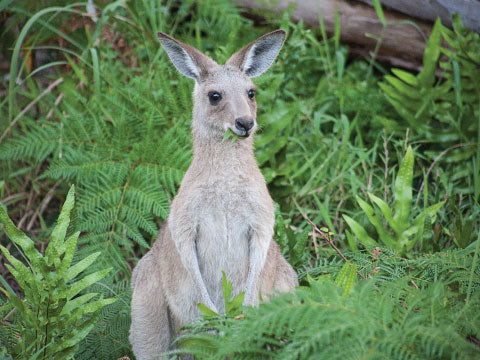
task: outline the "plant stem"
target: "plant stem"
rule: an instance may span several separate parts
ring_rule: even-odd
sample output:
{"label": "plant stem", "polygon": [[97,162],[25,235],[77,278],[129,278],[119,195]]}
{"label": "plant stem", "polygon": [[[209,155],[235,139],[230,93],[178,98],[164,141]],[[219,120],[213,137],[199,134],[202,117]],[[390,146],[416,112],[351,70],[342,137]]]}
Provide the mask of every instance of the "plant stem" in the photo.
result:
{"label": "plant stem", "polygon": [[472,290],[473,280],[475,272],[477,265],[479,253],[480,245],[480,234],[478,234],[474,257],[472,264],[472,268],[470,274],[469,283],[467,291],[467,296],[466,303],[468,303],[469,302]]}
{"label": "plant stem", "polygon": [[[305,220],[312,226],[314,231],[318,233],[320,237],[328,243],[341,257],[345,262],[349,262],[348,261],[345,257],[335,245],[331,239],[328,234],[322,231],[301,211],[301,213]],[[365,278],[357,269],[357,274],[364,280],[366,279]]]}
{"label": "plant stem", "polygon": [[[425,175],[425,177],[421,184],[420,188],[418,192],[419,193],[421,193],[423,189],[425,180],[428,179],[428,176],[433,168],[441,157],[442,157],[448,152],[456,148],[467,146],[472,146],[477,144],[473,143],[462,143],[460,144],[456,144],[450,147],[443,151],[435,158],[433,162],[428,169]],[[416,202],[417,205],[420,198],[420,196],[418,196]]]}

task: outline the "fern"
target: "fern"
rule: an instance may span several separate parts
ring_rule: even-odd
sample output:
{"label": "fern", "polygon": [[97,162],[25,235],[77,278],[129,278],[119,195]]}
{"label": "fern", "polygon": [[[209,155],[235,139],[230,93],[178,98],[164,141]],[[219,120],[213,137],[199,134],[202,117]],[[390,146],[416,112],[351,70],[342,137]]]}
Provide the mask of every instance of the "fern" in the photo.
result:
{"label": "fern", "polygon": [[[392,69],[393,75],[386,75],[380,86],[389,101],[411,129],[423,136],[434,145],[434,149],[427,152],[430,157],[435,158],[446,148],[457,145],[458,149],[452,148],[448,153],[442,154],[440,161],[449,164],[453,179],[467,181],[475,172],[469,163],[476,150],[472,143],[476,142],[479,129],[478,120],[480,114],[478,108],[480,73],[480,36],[464,27],[458,14],[453,17],[454,32],[441,25],[440,19],[436,21],[424,53],[422,70],[417,76],[400,69]],[[400,129],[394,122],[384,119],[383,124],[394,131]],[[475,188],[468,186],[462,191],[467,194],[475,191],[477,198],[479,193],[478,183]],[[436,71],[439,64],[443,70],[440,81],[436,81]],[[442,47],[442,38],[446,41],[450,48]],[[439,60],[442,53],[448,56],[446,60]]]}
{"label": "fern", "polygon": [[104,296],[114,296],[118,300],[111,305],[103,309],[100,313],[94,328],[80,344],[78,352],[75,358],[79,360],[85,359],[106,360],[115,359],[127,356],[133,359],[129,343],[128,334],[128,330],[130,326],[130,311],[131,293],[128,281],[113,282],[114,278],[110,277],[101,281],[92,287],[92,291],[98,292]]}
{"label": "fern", "polygon": [[[311,359],[326,358],[339,359],[350,358],[354,359],[367,358],[371,359],[452,358],[474,359],[480,355],[480,349],[466,339],[466,335],[478,336],[480,317],[476,309],[479,305],[480,297],[478,293],[473,297],[474,301],[467,305],[460,303],[453,305],[447,300],[452,296],[443,283],[436,283],[422,289],[416,289],[412,286],[408,286],[403,278],[380,287],[381,294],[375,290],[374,279],[353,285],[350,296],[343,296],[341,288],[327,278],[322,277],[318,280],[311,280],[310,287],[297,290],[296,294],[284,294],[257,308],[248,308],[243,319],[226,319],[221,323],[199,322],[196,334],[187,335],[194,346],[181,349],[202,359],[241,359],[254,358],[285,359]],[[217,335],[209,335],[201,331],[212,327],[217,330]]]}
{"label": "fern", "polygon": [[89,101],[77,96],[76,102],[63,101],[63,111],[57,113],[60,121],[47,121],[40,125],[31,123],[26,137],[15,138],[2,145],[2,158],[11,160],[28,157],[35,161],[49,160],[49,166],[42,176],[57,179],[63,178],[78,184],[78,225],[80,230],[87,233],[81,243],[93,245],[82,248],[83,254],[109,248],[110,252],[134,255],[132,241],[144,249],[148,249],[152,239],[159,233],[155,218],[166,219],[169,209],[169,201],[174,195],[191,159],[191,144],[186,122],[189,116],[188,110],[180,108],[176,103],[164,103],[160,106],[151,94],[144,93],[153,84],[164,89],[174,85],[152,79],[137,90],[132,86],[125,92],[115,78],[111,78],[106,85],[110,94]]}
{"label": "fern", "polygon": [[13,225],[4,208],[0,205],[0,219],[13,243],[21,249],[30,267],[28,267],[11,255],[5,247],[0,246],[1,251],[11,265],[6,265],[10,272],[14,276],[25,296],[24,301],[13,292],[0,288],[10,301],[6,308],[17,310],[22,321],[14,325],[19,337],[11,352],[19,358],[70,359],[76,353],[79,343],[94,327],[101,309],[115,301],[115,299],[95,299],[99,293],[80,294],[83,290],[105,277],[110,269],[102,270],[77,278],[82,273],[95,261],[100,253],[93,254],[71,265],[76,247],[79,231],[65,239],[70,220],[70,213],[74,205],[74,190],[73,185],[58,219],[58,223],[52,232],[50,241],[43,255],[35,249],[33,241]]}
{"label": "fern", "polygon": [[[434,218],[439,209],[443,206],[443,202],[438,203],[426,208],[414,219],[410,219],[412,204],[412,186],[414,157],[412,148],[409,147],[401,164],[395,182],[395,192],[394,211],[391,210],[389,206],[385,201],[369,192],[368,195],[371,201],[377,207],[373,207],[357,196],[357,202],[365,214],[368,219],[373,225],[378,235],[378,238],[387,246],[398,251],[401,255],[412,249],[416,244],[422,240],[425,230],[434,222]],[[363,226],[347,215],[342,215],[360,243],[366,247],[372,248],[379,245],[367,232]],[[347,231],[347,236],[353,249],[357,248],[355,242]],[[386,229],[384,225],[383,218],[390,227]]]}
{"label": "fern", "polygon": [[[231,316],[217,315],[189,327],[192,332],[179,339],[199,358],[314,358],[478,358],[478,349],[471,344],[479,338],[480,328],[478,318],[480,272],[470,244],[478,226],[478,206],[469,199],[451,194],[478,192],[469,179],[473,145],[450,150],[437,162],[438,178],[425,196],[433,205],[448,197],[459,205],[452,223],[450,205],[437,215],[438,221],[432,226],[433,213],[425,216],[420,238],[418,254],[393,251],[373,223],[362,222],[356,196],[365,189],[362,198],[389,187],[388,177],[394,179],[404,150],[403,133],[407,124],[414,130],[417,164],[455,144],[475,142],[478,125],[478,36],[465,30],[456,19],[453,32],[437,25],[425,53],[424,70],[417,76],[397,69],[383,81],[386,98],[377,87],[378,78],[363,61],[347,61],[347,49],[339,44],[338,33],[331,39],[289,19],[288,14],[269,16],[261,24],[242,17],[235,3],[223,0],[159,2],[155,1],[116,1],[96,10],[100,20],[66,34],[74,41],[61,50],[41,41],[57,36],[43,25],[68,24],[79,19],[73,14],[64,12],[33,26],[13,67],[22,83],[7,95],[12,116],[39,94],[46,78],[24,70],[39,44],[43,51],[69,54],[61,64],[64,82],[20,118],[0,146],[0,198],[6,197],[11,216],[18,220],[44,198],[44,190],[59,182],[49,206],[37,216],[43,242],[49,235],[48,228],[56,212],[55,202],[65,196],[68,182],[77,184],[77,206],[70,225],[83,231],[72,264],[101,253],[82,275],[87,277],[109,266],[115,270],[88,289],[102,298],[115,297],[118,301],[83,319],[93,328],[75,347],[77,359],[133,358],[127,339],[130,313],[129,275],[137,259],[149,249],[190,162],[191,148],[189,129],[192,83],[178,75],[159,46],[156,31],[166,31],[222,62],[256,36],[279,27],[287,30],[288,38],[277,62],[268,73],[257,79],[259,108],[256,156],[277,204],[275,236],[286,258],[296,268],[303,285],[296,294],[285,294],[256,309],[240,309],[238,299],[230,301]],[[6,326],[0,326],[0,359],[12,351],[24,326],[23,313],[11,310],[13,306],[0,298],[0,316]],[[378,247],[372,254],[346,250],[342,212],[359,221]],[[339,231],[334,238],[351,265],[347,265],[319,239],[312,239],[302,215],[307,214],[314,222]],[[30,14],[15,3],[5,48],[15,48],[17,24],[27,21]],[[383,125],[392,130],[402,130],[402,138],[386,135],[384,154],[380,129]],[[398,223],[419,213],[413,208],[398,212]],[[380,223],[383,234],[399,238],[388,222]],[[412,197],[404,191],[401,204],[412,204]],[[444,72],[439,81],[434,75],[438,62]],[[382,156],[391,155],[384,175]],[[368,281],[355,279],[354,266]],[[439,44],[442,37],[450,44],[448,50]],[[447,249],[454,242],[464,250]],[[376,216],[384,216],[373,201]],[[6,289],[11,278],[0,279]],[[439,60],[442,52],[449,58],[446,62]],[[414,176],[409,187],[418,185]],[[462,189],[454,186],[460,178]],[[2,132],[10,125],[1,123]]]}

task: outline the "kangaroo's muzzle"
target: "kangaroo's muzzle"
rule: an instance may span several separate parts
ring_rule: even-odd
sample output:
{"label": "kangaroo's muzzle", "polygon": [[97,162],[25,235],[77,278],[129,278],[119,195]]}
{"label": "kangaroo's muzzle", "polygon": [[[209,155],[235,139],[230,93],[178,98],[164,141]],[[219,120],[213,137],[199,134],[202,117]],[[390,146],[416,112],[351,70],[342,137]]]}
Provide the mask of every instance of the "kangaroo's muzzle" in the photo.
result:
{"label": "kangaroo's muzzle", "polygon": [[247,137],[249,136],[251,131],[254,126],[254,120],[250,117],[240,117],[235,120],[235,133],[239,136],[243,137]]}

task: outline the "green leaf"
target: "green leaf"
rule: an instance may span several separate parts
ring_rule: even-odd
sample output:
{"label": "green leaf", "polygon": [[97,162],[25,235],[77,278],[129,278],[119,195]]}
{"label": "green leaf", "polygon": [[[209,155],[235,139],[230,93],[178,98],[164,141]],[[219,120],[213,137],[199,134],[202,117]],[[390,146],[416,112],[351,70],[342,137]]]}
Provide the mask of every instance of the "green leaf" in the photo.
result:
{"label": "green leaf", "polygon": [[[111,304],[117,301],[117,299],[113,298],[110,298],[106,299],[101,299],[87,303],[81,307],[82,314],[94,313]],[[77,299],[72,300],[73,301]]]}
{"label": "green leaf", "polygon": [[412,102],[418,102],[421,95],[419,90],[413,86],[411,86],[395,77],[387,75],[383,78],[387,81],[393,86],[395,90],[393,94],[388,94],[398,100],[405,98],[403,97],[411,99]]}
{"label": "green leaf", "polygon": [[85,86],[89,86],[90,83],[87,78],[83,73],[81,68],[65,53],[65,58],[66,56],[67,60],[74,71],[75,74]]}
{"label": "green leaf", "polygon": [[79,234],[78,232],[71,236],[64,242],[64,238],[68,227],[70,213],[74,205],[74,190],[73,185],[63,207],[46,252],[44,256],[34,248],[34,243],[25,234],[16,228],[8,217],[4,207],[0,205],[0,219],[5,225],[5,230],[15,243],[19,244],[26,256],[30,260],[29,267],[11,255],[7,249],[0,245],[0,249],[5,257],[10,263],[5,265],[12,275],[16,278],[25,298],[24,302],[14,294],[1,289],[9,299],[9,303],[18,311],[21,322],[17,327],[19,335],[15,352],[26,358],[35,358],[39,356],[46,358],[64,359],[71,358],[75,355],[76,347],[80,341],[86,337],[97,321],[100,310],[117,299],[100,299],[95,301],[91,301],[97,294],[85,294],[72,299],[84,289],[105,277],[110,269],[95,272],[72,284],[67,283],[91,265],[97,258],[99,253],[93,254],[82,260],[70,268]]}
{"label": "green leaf", "polygon": [[40,253],[36,250],[34,246],[34,242],[15,226],[8,216],[6,210],[0,205],[0,222],[4,225],[7,236],[14,242],[20,246],[30,261],[36,265],[41,265],[43,259]]}
{"label": "green leaf", "polygon": [[355,282],[357,275],[356,273],[357,269],[357,265],[355,264],[349,264],[349,269],[348,276],[347,276],[344,288],[342,295],[343,296],[345,297],[350,295],[351,290]]}
{"label": "green leaf", "polygon": [[26,288],[30,284],[35,284],[35,279],[34,275],[29,268],[28,268],[20,261],[11,255],[7,249],[0,244],[0,249],[5,257],[10,263],[13,267],[8,266],[10,273],[14,276],[16,280],[22,288]]}
{"label": "green leaf", "polygon": [[201,313],[204,318],[215,317],[219,315],[202,303],[198,303],[197,306],[199,309]]}
{"label": "green leaf", "polygon": [[234,316],[238,315],[241,311],[241,308],[243,303],[245,292],[240,292],[239,294],[235,296],[232,300],[227,303],[226,304],[226,313],[230,316]]}
{"label": "green leaf", "polygon": [[182,339],[178,342],[177,346],[184,349],[186,348],[193,349],[198,348],[207,349],[211,349],[212,352],[218,348],[218,346],[215,341],[214,335],[208,334],[201,334],[199,337],[198,335],[194,338],[188,338]]}
{"label": "green leaf", "polygon": [[437,18],[429,38],[423,57],[423,64],[422,69],[418,76],[418,80],[424,87],[429,88],[434,85],[435,79],[435,72],[437,68],[437,65],[440,54],[442,33],[442,26],[440,18]]}
{"label": "green leaf", "polygon": [[464,223],[459,227],[457,227],[454,233],[454,241],[456,245],[460,248],[466,248],[469,244],[470,243],[473,232],[474,227],[473,226],[473,220],[471,219],[466,219]]}
{"label": "green leaf", "polygon": [[66,270],[66,274],[65,279],[68,281],[74,279],[77,275],[83,271],[93,263],[98,257],[101,253],[100,252],[96,252],[83,259],[70,268],[70,269]]}
{"label": "green leaf", "polygon": [[237,135],[234,133],[232,131],[229,127],[226,131],[222,140],[222,143],[229,139],[230,137],[232,138],[231,143],[233,143],[237,138],[238,140],[238,135]]}
{"label": "green leaf", "polygon": [[381,22],[384,27],[387,25],[386,22],[386,20],[379,0],[372,0],[373,5],[377,15]]}
{"label": "green leaf", "polygon": [[47,252],[49,247],[55,247],[63,245],[63,244],[70,220],[70,214],[74,206],[75,202],[75,188],[73,184],[69,191],[65,202],[62,207],[60,214],[57,221],[57,224],[53,230],[51,236],[51,240],[47,248]]}
{"label": "green leaf", "polygon": [[396,233],[400,233],[401,232],[400,227],[394,219],[390,208],[386,202],[380,198],[371,193],[367,193],[371,201],[375,203],[379,208],[382,213],[382,214],[389,225]]}
{"label": "green leaf", "polygon": [[369,220],[374,226],[378,234],[380,239],[383,243],[389,247],[393,247],[394,243],[393,239],[388,232],[384,227],[381,219],[371,206],[363,200],[358,196],[356,196],[356,200],[366,215]]}
{"label": "green leaf", "polygon": [[[407,110],[404,104],[404,99],[397,100],[393,95],[388,92],[392,92],[396,94],[396,89],[384,83],[379,83],[379,87],[387,94],[387,99],[392,105],[398,113],[401,116],[407,121],[410,127],[414,128],[418,128],[424,125],[417,121],[411,111]],[[422,130],[423,129],[418,129],[418,131]]]}
{"label": "green leaf", "polygon": [[358,241],[367,247],[374,247],[378,245],[376,241],[370,237],[362,226],[354,220],[348,216],[347,215],[343,215],[343,217],[347,223],[350,227],[352,231],[358,239]]}
{"label": "green leaf", "polygon": [[350,248],[353,251],[357,251],[358,249],[357,243],[356,242],[354,238],[350,232],[346,229],[345,231],[347,240]]}
{"label": "green leaf", "polygon": [[78,239],[80,232],[77,232],[71,236],[66,240],[64,244],[65,248],[65,253],[63,258],[61,262],[61,264],[59,264],[58,271],[63,275],[69,268],[72,262],[74,255]]}
{"label": "green leaf", "polygon": [[76,295],[85,288],[90,286],[104,278],[111,270],[111,268],[101,270],[86,276],[80,280],[72,284],[66,294],[67,299],[70,299]]}
{"label": "green leaf", "polygon": [[231,300],[232,288],[232,282],[227,280],[225,272],[222,269],[222,280],[223,296],[225,304],[225,313],[230,316],[235,316],[240,312],[244,297],[244,292],[242,292],[237,295]]}
{"label": "green leaf", "polygon": [[414,225],[403,231],[398,238],[396,246],[396,250],[400,253],[402,253],[409,250],[413,247],[415,243],[415,239],[411,239],[413,235],[417,234],[420,229],[419,225]]}
{"label": "green leaf", "polygon": [[304,255],[306,246],[308,239],[308,231],[304,231],[300,236],[294,236],[295,242],[294,240],[293,248],[291,248],[290,257],[290,263],[294,265],[301,263]]}
{"label": "green leaf", "polygon": [[9,292],[4,289],[0,287],[0,292],[1,290],[4,294],[15,307],[16,309],[20,311],[21,314],[24,314],[26,312],[26,308],[22,300],[19,298],[13,293]]}
{"label": "green leaf", "polygon": [[90,52],[91,54],[93,71],[94,79],[94,90],[97,96],[100,94],[100,84],[101,86],[100,79],[100,72],[98,56],[97,52],[95,48],[90,48]]}
{"label": "green leaf", "polygon": [[222,281],[223,297],[226,305],[229,300],[230,302],[232,287],[232,282],[231,282],[226,279],[226,275],[224,271],[222,269]]}
{"label": "green leaf", "polygon": [[395,181],[395,192],[394,215],[395,222],[399,225],[400,228],[405,228],[408,224],[412,202],[412,189],[413,171],[414,157],[412,148],[409,145],[405,156],[400,166],[400,168]]}
{"label": "green leaf", "polygon": [[62,340],[62,341],[56,344],[52,351],[59,352],[71,348],[75,346],[83,340],[93,328],[97,320],[97,316],[92,316],[91,318],[84,322],[80,325],[70,331]]}
{"label": "green leaf", "polygon": [[[422,227],[417,235],[418,236],[421,243],[421,250],[425,249],[427,244],[428,245],[428,249],[429,251],[433,250],[433,246],[434,234],[432,226],[432,222],[430,216],[427,214],[423,223],[423,227]],[[416,242],[418,241],[416,238]],[[414,243],[412,246],[413,247]]]}
{"label": "green leaf", "polygon": [[417,77],[410,73],[410,72],[395,68],[391,70],[393,74],[394,74],[401,80],[409,85],[413,86],[415,88],[419,86],[418,80]]}
{"label": "green leaf", "polygon": [[432,223],[435,219],[436,213],[441,209],[445,202],[439,202],[439,203],[432,205],[426,209],[423,210],[417,217],[414,221],[414,226],[418,226],[423,222],[423,218],[428,214],[429,217],[432,218]]}
{"label": "green leaf", "polygon": [[346,262],[338,274],[335,280],[335,285],[340,286],[342,286],[344,283],[348,273],[350,263],[348,262]]}
{"label": "green leaf", "polygon": [[288,107],[284,102],[276,101],[271,111],[263,115],[261,119],[262,125],[262,130],[255,136],[255,152],[258,163],[260,167],[269,161],[273,161],[278,153],[289,143],[289,134],[291,133],[292,125],[295,121],[294,119],[298,116],[300,106],[299,102],[288,103]]}
{"label": "green leaf", "polygon": [[455,98],[457,106],[462,110],[463,101],[462,100],[462,94],[461,77],[459,65],[457,61],[454,60],[452,61],[454,73],[454,86]]}
{"label": "green leaf", "polygon": [[99,294],[95,293],[89,293],[84,295],[83,295],[76,298],[67,302],[62,309],[60,315],[64,315],[72,313],[75,309],[81,306]]}

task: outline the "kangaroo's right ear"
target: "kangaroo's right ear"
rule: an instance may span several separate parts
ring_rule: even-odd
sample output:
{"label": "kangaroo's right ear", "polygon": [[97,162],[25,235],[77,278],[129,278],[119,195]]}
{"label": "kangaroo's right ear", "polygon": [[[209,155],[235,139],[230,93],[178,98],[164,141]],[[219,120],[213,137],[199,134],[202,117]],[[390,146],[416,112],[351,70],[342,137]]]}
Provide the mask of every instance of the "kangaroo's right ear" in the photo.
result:
{"label": "kangaroo's right ear", "polygon": [[226,64],[232,65],[237,67],[247,75],[250,77],[255,77],[260,75],[266,71],[272,64],[278,55],[283,45],[287,33],[281,29],[265,34],[239,51],[232,55]]}
{"label": "kangaroo's right ear", "polygon": [[216,64],[213,60],[196,49],[179,41],[168,35],[162,32],[158,32],[157,35],[163,47],[174,65],[179,72],[188,77],[198,80],[207,73],[209,68],[215,66]]}

